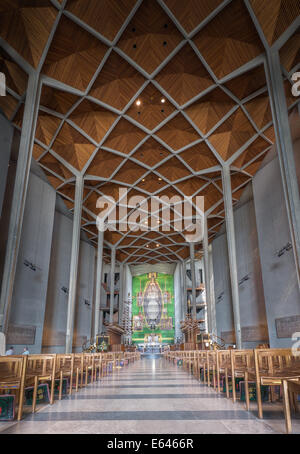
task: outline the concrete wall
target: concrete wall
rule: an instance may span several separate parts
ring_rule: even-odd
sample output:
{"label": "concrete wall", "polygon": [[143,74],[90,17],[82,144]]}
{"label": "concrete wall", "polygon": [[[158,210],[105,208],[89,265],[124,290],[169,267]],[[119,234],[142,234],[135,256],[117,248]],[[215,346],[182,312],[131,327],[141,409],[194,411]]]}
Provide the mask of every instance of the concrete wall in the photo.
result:
{"label": "concrete wall", "polygon": [[82,351],[82,344],[91,338],[92,322],[93,317],[92,317],[94,285],[95,248],[89,244],[81,240],[79,261],[78,280],[74,327],[73,347],[73,351]]}
{"label": "concrete wall", "polygon": [[[52,253],[51,257],[47,298],[43,338],[43,352],[47,352],[60,353],[65,351],[65,337],[67,318],[68,295],[61,289],[64,287],[68,289],[69,285],[69,279],[72,235],[73,223],[71,219],[56,211],[55,214],[52,243]],[[95,251],[94,247],[81,240],[80,245],[80,249],[78,275],[78,282],[75,313],[73,343],[73,351],[82,351],[82,344],[91,337],[92,310],[93,306],[94,282]],[[85,304],[86,299],[91,305]]]}
{"label": "concrete wall", "polygon": [[[250,200],[235,210],[234,216],[236,237],[236,247],[239,290],[240,313],[242,333],[242,344],[244,348],[250,348],[254,347],[259,343],[265,343],[269,341],[268,334],[262,277],[255,214],[254,205],[253,200]],[[241,282],[247,276],[248,280]]]}
{"label": "concrete wall", "polygon": [[65,350],[65,337],[67,317],[67,313],[68,295],[62,289],[62,287],[69,288],[70,259],[71,255],[72,227],[72,220],[60,213],[56,211],[55,215],[53,231],[51,260],[50,264],[48,288],[43,337],[43,352],[63,353]]}
{"label": "concrete wall", "polygon": [[[300,315],[300,296],[297,281],[295,265],[292,250],[286,252],[280,257],[278,257],[278,251],[291,241],[282,185],[279,165],[277,157],[275,157],[258,171],[253,181],[254,200],[259,244],[264,292],[270,341],[270,347],[290,347],[292,343],[291,337],[283,338],[278,338],[276,332],[275,319],[283,317]],[[299,175],[299,147],[295,157],[297,160],[298,176]]]}
{"label": "concrete wall", "polygon": [[223,332],[233,331],[233,316],[231,300],[231,289],[228,262],[228,253],[226,236],[224,233],[217,237],[212,243],[212,253],[213,265],[214,285],[216,316],[217,328],[217,335],[222,338]]}
{"label": "concrete wall", "polygon": [[[30,177],[27,197],[16,273],[16,277],[9,323],[8,343],[15,345],[15,353],[22,352],[24,346],[29,343],[28,348],[31,353],[40,353],[41,349],[43,327],[46,299],[52,235],[55,204],[55,192],[50,186],[32,173]],[[34,344],[32,345],[26,339],[35,329],[35,335]],[[26,261],[34,265],[35,271],[23,263]]]}

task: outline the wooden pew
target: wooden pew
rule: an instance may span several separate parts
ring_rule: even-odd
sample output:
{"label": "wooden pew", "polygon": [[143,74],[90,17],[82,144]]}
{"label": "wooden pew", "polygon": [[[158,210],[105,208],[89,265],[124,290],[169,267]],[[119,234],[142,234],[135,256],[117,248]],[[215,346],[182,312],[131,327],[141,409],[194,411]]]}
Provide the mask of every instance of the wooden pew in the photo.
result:
{"label": "wooden pew", "polygon": [[[263,412],[261,394],[261,385],[269,385],[274,392],[274,386],[283,385],[284,381],[289,380],[297,382],[300,378],[300,358],[298,353],[300,349],[296,351],[292,351],[292,349],[255,349],[254,352],[255,367],[256,383],[256,389],[258,412],[258,417],[263,419]],[[272,395],[272,401],[273,399],[273,392]]]}
{"label": "wooden pew", "polygon": [[28,355],[28,359],[26,373],[26,382],[30,382],[33,380],[34,385],[32,407],[32,412],[34,413],[36,409],[36,405],[37,393],[39,383],[46,382],[50,382],[50,404],[52,405],[54,402],[54,393],[55,379],[57,378],[56,369],[56,354],[42,354],[40,355]]}
{"label": "wooden pew", "polygon": [[285,418],[286,432],[291,434],[292,430],[291,411],[291,406],[295,411],[299,411],[297,399],[298,395],[300,395],[300,378],[298,381],[286,380],[285,379],[282,381],[283,391],[283,402]]}
{"label": "wooden pew", "polygon": [[17,420],[19,421],[22,419],[24,400],[25,383],[27,364],[28,359],[27,354],[21,357],[11,356],[0,357],[0,391],[16,391],[16,397],[18,405]]}

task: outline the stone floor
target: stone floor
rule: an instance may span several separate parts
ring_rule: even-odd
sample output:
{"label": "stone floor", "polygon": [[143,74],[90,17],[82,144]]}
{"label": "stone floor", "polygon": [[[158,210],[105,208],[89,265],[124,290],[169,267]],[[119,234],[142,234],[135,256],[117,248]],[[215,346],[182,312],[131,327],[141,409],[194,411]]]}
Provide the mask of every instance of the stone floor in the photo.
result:
{"label": "stone floor", "polygon": [[[4,434],[56,434],[60,433],[75,434],[159,434],[228,434],[232,433],[247,434],[264,434],[285,433],[285,427],[281,404],[264,404],[264,421],[256,418],[256,402],[252,403],[250,412],[245,411],[243,403],[235,403],[203,385],[185,372],[161,358],[146,358],[92,385],[89,385],[70,397],[55,402],[54,406],[46,405],[42,407],[34,415],[27,413],[21,422],[0,423],[0,432]],[[293,433],[300,433],[300,420],[298,416],[293,422]]]}

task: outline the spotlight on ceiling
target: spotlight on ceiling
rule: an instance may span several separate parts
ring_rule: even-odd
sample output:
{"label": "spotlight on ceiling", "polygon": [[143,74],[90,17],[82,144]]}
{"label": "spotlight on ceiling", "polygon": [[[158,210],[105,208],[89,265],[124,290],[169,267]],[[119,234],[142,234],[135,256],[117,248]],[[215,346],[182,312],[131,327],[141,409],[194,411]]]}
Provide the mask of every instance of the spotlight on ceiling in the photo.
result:
{"label": "spotlight on ceiling", "polygon": [[161,103],[165,103],[166,99],[165,101],[165,98],[162,98],[161,101]]}
{"label": "spotlight on ceiling", "polygon": [[137,106],[140,106],[141,105],[141,101],[139,100],[137,100],[136,103]]}

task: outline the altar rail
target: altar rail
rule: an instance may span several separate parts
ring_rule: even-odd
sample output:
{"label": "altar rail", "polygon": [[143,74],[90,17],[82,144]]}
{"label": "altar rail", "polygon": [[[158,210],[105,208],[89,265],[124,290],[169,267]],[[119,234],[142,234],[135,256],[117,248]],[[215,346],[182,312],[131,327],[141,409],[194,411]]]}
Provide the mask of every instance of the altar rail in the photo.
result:
{"label": "altar rail", "polygon": [[11,413],[13,416],[17,407],[17,419],[21,420],[23,415],[24,399],[25,403],[29,400],[32,407],[32,413],[36,411],[38,392],[40,390],[41,394],[45,393],[45,399],[52,405],[55,401],[56,395],[59,401],[62,399],[63,392],[70,395],[75,392],[91,383],[114,373],[123,367],[140,359],[140,354],[137,352],[111,352],[109,353],[90,353],[56,354],[23,355],[3,356],[0,357],[0,409],[2,401],[11,399],[12,405]]}
{"label": "altar rail", "polygon": [[297,397],[300,393],[300,349],[286,349],[256,348],[258,349],[238,350],[234,349],[226,350],[215,350],[169,351],[164,354],[165,359],[181,367],[196,378],[219,393],[224,393],[235,402],[239,399],[245,402],[246,408],[249,412],[251,399],[256,401],[258,418],[263,418],[263,402],[282,402],[286,424],[286,429],[288,433],[292,431],[291,418],[291,410],[298,411]]}

